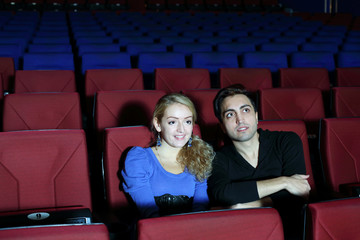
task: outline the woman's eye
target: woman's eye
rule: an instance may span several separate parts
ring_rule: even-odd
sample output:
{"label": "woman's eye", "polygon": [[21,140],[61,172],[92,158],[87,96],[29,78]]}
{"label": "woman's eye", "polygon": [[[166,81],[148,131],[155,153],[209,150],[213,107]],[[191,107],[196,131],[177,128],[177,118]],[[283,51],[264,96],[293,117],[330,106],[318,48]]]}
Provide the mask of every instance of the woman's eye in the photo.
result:
{"label": "woman's eye", "polygon": [[189,125],[193,124],[192,123],[192,122],[193,121],[189,120],[185,122]]}
{"label": "woman's eye", "polygon": [[171,125],[175,124],[175,121],[169,121],[168,124]]}

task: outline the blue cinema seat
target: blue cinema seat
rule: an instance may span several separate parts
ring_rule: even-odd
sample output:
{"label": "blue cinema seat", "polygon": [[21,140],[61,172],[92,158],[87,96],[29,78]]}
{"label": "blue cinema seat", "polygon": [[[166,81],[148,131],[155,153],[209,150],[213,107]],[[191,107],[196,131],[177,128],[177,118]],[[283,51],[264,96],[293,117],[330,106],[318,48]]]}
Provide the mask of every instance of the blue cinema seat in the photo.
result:
{"label": "blue cinema seat", "polygon": [[75,70],[73,54],[71,53],[25,53],[23,59],[23,70]]}
{"label": "blue cinema seat", "polygon": [[86,70],[91,69],[110,69],[127,68],[131,68],[130,54],[118,52],[116,53],[102,52],[98,52],[96,53],[84,53],[82,57],[81,58],[81,70],[82,74],[85,74]]}

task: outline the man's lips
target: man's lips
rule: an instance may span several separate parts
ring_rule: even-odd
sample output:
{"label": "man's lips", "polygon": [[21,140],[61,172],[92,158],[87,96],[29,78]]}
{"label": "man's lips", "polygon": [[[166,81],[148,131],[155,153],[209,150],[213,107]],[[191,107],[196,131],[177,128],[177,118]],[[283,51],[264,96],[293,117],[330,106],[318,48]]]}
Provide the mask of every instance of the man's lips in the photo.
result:
{"label": "man's lips", "polygon": [[245,131],[250,127],[244,126],[240,126],[236,128],[236,131],[240,132]]}

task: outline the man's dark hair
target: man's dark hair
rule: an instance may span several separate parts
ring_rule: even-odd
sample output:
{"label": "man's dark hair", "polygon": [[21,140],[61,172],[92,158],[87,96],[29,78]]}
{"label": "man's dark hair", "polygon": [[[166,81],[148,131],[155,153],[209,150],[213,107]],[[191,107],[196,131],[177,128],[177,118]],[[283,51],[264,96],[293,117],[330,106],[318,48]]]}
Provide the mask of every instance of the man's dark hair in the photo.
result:
{"label": "man's dark hair", "polygon": [[213,106],[215,115],[221,123],[222,121],[221,105],[226,97],[233,96],[241,94],[246,96],[250,101],[256,113],[257,109],[254,101],[251,96],[251,93],[246,90],[243,85],[239,84],[236,84],[229,86],[220,90],[217,94],[213,102]]}

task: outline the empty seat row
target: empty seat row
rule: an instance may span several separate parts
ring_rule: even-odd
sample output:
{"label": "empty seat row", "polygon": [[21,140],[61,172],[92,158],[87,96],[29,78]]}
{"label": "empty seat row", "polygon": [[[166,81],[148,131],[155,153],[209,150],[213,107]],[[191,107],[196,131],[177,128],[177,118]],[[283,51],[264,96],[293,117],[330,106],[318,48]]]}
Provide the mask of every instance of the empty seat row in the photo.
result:
{"label": "empty seat row", "polygon": [[[53,115],[43,112],[41,118],[52,123],[44,128],[81,128],[81,121],[77,120],[74,124],[68,126],[68,118],[75,116],[80,120],[83,113],[92,118],[93,109],[94,105],[98,108],[105,105],[106,100],[100,100],[102,96],[108,96],[113,95],[114,99],[108,108],[118,109],[110,113],[117,119],[115,123],[123,125],[140,123],[141,117],[133,119],[128,118],[125,122],[120,121],[117,113],[119,107],[116,103],[123,98],[124,102],[129,99],[115,96],[129,93],[128,98],[139,98],[138,103],[140,107],[153,92],[169,93],[181,91],[185,93],[194,95],[194,101],[199,101],[199,110],[206,123],[212,112],[211,106],[206,107],[206,99],[213,99],[218,89],[210,87],[209,71],[205,69],[178,69],[158,68],[155,73],[155,90],[144,90],[143,73],[138,69],[89,70],[86,75],[84,92],[86,98],[82,107],[80,96],[76,89],[75,77],[73,71],[16,71],[15,94],[5,95],[4,110],[4,119],[6,119],[6,130],[12,124],[25,123],[22,129],[38,129],[40,122],[27,123],[26,119],[33,119],[32,115],[27,116],[26,112],[37,114],[27,106],[31,103],[40,111],[47,106],[58,114]],[[290,68],[280,69],[280,88],[272,88],[271,75],[269,69],[241,68],[225,68],[220,70],[220,86],[224,87],[234,84],[242,84],[245,88],[254,93],[260,90],[260,117],[266,119],[290,118],[315,120],[327,116],[346,117],[359,116],[357,98],[359,83],[352,83],[351,87],[330,87],[326,69],[320,68]],[[289,110],[287,105],[281,104],[284,98],[289,98],[289,102],[300,102]],[[338,76],[349,74],[359,69],[338,69]],[[350,75],[350,81],[354,81],[354,75]],[[96,93],[96,101],[101,101],[93,105]],[[296,97],[305,99],[301,101],[296,100]],[[318,115],[312,116],[312,111]],[[13,117],[19,121],[12,121]],[[268,107],[264,104],[271,103]],[[279,100],[279,104],[273,104]],[[314,103],[318,104],[316,109]],[[23,117],[19,112],[25,114]],[[58,92],[68,92],[63,94]]]}
{"label": "empty seat row", "polygon": [[[41,71],[33,70],[14,70],[12,58],[0,58],[0,71],[2,74],[4,90],[13,89],[11,92],[19,93],[32,92],[70,92],[78,90],[80,92],[85,91],[86,96],[93,96],[96,91],[103,90],[110,90],[145,89],[143,73],[140,69],[93,69],[87,70],[84,77],[85,81],[84,89],[77,89],[77,85],[81,80],[76,78],[74,70],[45,70]],[[329,91],[331,87],[360,86],[359,80],[360,68],[337,68],[334,82],[331,81],[329,71],[325,68],[317,68],[279,68],[279,79],[274,79],[269,69],[265,68],[220,68],[218,74],[218,86],[222,88],[229,85],[237,83],[243,84],[249,91],[254,92],[260,89],[276,87],[273,82],[278,81],[279,87],[294,88],[305,88],[312,87],[321,89],[323,91]],[[178,92],[185,89],[212,88],[210,73],[208,69],[202,68],[156,68],[154,74],[154,89],[169,92]]]}
{"label": "empty seat row", "polygon": [[[84,53],[80,61],[81,74],[85,74],[85,70],[92,69],[127,68],[137,68],[142,69],[143,73],[152,74],[156,68],[206,68],[212,73],[216,73],[219,68],[236,68],[240,67],[247,68],[269,68],[271,72],[276,73],[280,68],[295,67],[316,67],[325,68],[329,71],[335,71],[335,67],[360,67],[360,52],[339,52],[336,56],[330,52],[296,52],[291,54],[289,60],[286,54],[282,52],[248,52],[244,53],[239,57],[235,52],[198,52],[192,53],[188,63],[184,53],[172,52],[148,52],[140,53],[136,63],[132,63],[130,55],[126,53],[115,53],[111,52],[95,53]],[[23,59],[23,70],[77,70],[77,64],[72,53],[25,53]]]}
{"label": "empty seat row", "polygon": [[[25,93],[9,94],[4,97],[3,116],[3,131],[46,129],[83,129],[83,121],[79,94],[75,91],[65,93]],[[97,91],[94,105],[88,106],[89,116],[94,116],[89,120],[94,122],[96,131],[101,136],[105,128],[120,126],[148,125],[151,121],[152,111],[158,99],[167,93],[161,90],[114,90],[110,91]],[[303,120],[307,123],[309,134],[317,136],[319,120],[326,117],[326,110],[321,90],[314,88],[270,88],[259,90],[259,119],[268,120],[291,119]],[[204,135],[205,140],[214,140],[216,136],[206,136],[217,131],[217,120],[214,115],[210,102],[215,96],[219,89],[184,89],[182,92],[190,97],[194,101],[199,113],[199,123],[202,130],[208,129]],[[360,87],[335,87],[332,92],[333,96],[334,117],[360,117],[358,97]],[[92,106],[95,110],[92,114]],[[137,109],[136,113],[132,109]]]}

